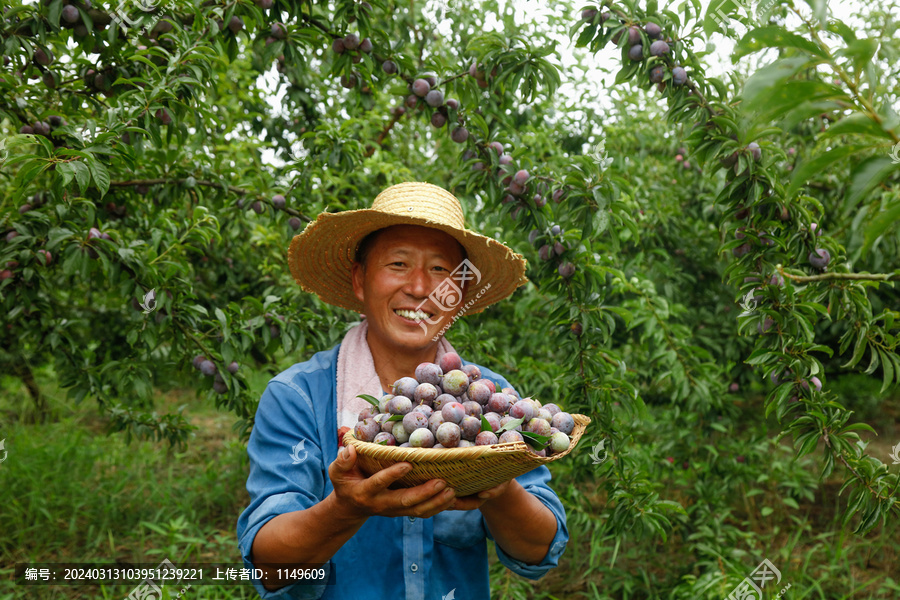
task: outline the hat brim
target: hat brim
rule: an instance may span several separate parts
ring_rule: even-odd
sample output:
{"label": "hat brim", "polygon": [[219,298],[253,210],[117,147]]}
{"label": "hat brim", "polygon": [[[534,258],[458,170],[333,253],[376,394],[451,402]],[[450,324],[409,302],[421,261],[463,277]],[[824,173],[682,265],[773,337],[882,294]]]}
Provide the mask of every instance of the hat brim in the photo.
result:
{"label": "hat brim", "polygon": [[291,274],[303,290],[315,294],[326,303],[361,313],[365,310],[353,291],[351,270],[359,244],[365,236],[377,230],[396,225],[418,225],[440,230],[454,238],[465,248],[468,259],[481,275],[480,280],[470,281],[461,300],[454,310],[465,310],[466,314],[479,313],[489,306],[507,297],[528,281],[524,274],[526,262],[523,257],[498,241],[466,229],[460,229],[418,217],[407,217],[371,209],[363,209],[336,213],[322,213],[292,240],[288,252],[288,261]]}

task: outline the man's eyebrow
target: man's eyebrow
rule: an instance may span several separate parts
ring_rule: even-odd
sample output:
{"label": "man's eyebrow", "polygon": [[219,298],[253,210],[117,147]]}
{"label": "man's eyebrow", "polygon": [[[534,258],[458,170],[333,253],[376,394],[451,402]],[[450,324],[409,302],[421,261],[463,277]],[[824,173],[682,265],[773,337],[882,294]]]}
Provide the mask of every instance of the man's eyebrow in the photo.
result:
{"label": "man's eyebrow", "polygon": [[[411,251],[403,247],[398,247],[387,250],[385,253],[386,257],[400,256],[403,257],[411,255]],[[441,251],[428,251],[428,258],[438,258],[449,262],[450,260],[448,253]]]}

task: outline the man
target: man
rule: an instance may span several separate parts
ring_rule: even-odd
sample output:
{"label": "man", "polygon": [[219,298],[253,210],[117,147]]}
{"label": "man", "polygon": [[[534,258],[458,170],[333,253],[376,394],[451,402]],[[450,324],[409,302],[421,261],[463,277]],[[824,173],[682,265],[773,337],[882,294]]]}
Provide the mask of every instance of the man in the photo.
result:
{"label": "man", "polygon": [[[460,201],[444,189],[425,183],[403,183],[382,191],[369,209],[322,215],[291,242],[288,264],[297,283],[326,302],[365,314],[364,322],[349,331],[340,345],[297,364],[272,379],[261,398],[248,446],[251,470],[247,485],[252,501],[238,519],[237,534],[245,566],[265,570],[264,582],[253,580],[261,597],[435,600],[448,597],[489,599],[490,595],[486,537],[494,540],[500,561],[517,574],[536,580],[557,565],[568,540],[565,510],[549,485],[550,473],[545,465],[475,496],[459,497],[439,479],[408,489],[388,489],[409,464],[400,462],[367,478],[358,468],[354,446],[339,448],[339,436],[355,423],[363,392],[379,397],[399,378],[413,375],[417,364],[436,361],[453,348],[439,334],[456,314],[454,307],[468,305],[472,314],[508,296],[525,282],[523,258],[498,242],[465,229]],[[331,582],[293,583],[283,569],[289,564],[322,568]],[[480,366],[483,376],[506,388],[510,383],[489,369]]]}

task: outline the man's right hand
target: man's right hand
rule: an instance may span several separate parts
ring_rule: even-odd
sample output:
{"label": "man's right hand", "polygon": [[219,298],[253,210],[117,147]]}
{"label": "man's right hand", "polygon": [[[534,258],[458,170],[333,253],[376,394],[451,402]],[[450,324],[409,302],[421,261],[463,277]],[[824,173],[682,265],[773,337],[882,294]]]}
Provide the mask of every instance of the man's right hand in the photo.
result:
{"label": "man's right hand", "polygon": [[329,466],[329,476],[333,486],[336,500],[349,515],[366,518],[372,516],[400,517],[405,516],[428,518],[452,507],[456,499],[454,491],[441,479],[432,480],[415,487],[395,490],[387,489],[390,485],[401,478],[405,473],[403,466],[412,466],[406,462],[398,463],[380,471],[370,477],[366,477],[357,464],[357,453],[353,445],[348,445],[338,454],[338,458]]}

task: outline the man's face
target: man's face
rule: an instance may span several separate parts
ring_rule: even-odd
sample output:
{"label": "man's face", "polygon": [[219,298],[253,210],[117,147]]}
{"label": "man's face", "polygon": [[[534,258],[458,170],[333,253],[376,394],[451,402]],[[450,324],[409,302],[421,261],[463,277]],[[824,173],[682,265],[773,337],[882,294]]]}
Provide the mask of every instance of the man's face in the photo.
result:
{"label": "man's face", "polygon": [[[420,350],[432,344],[431,339],[451,317],[452,313],[440,314],[437,306],[428,297],[438,286],[464,259],[461,247],[455,239],[439,230],[419,226],[401,225],[388,228],[379,234],[367,257],[365,266],[356,263],[351,271],[355,295],[363,303],[370,334],[376,336],[384,344],[402,350]],[[424,299],[421,309],[433,321],[441,317],[440,322],[433,325],[425,323],[428,329],[426,333],[413,314]]]}

